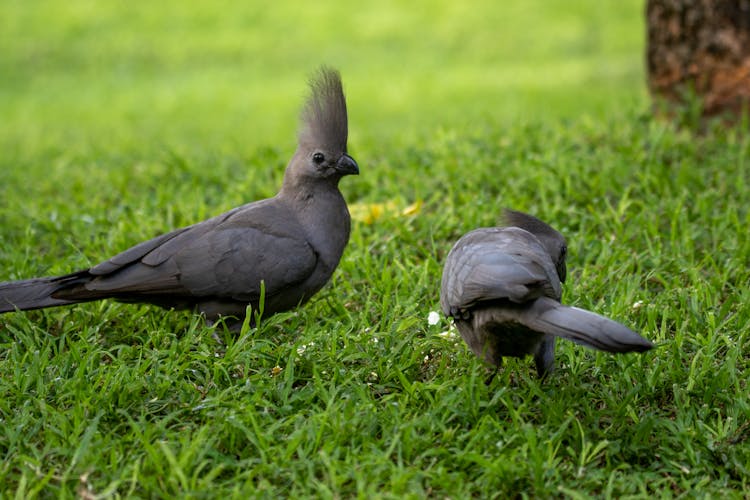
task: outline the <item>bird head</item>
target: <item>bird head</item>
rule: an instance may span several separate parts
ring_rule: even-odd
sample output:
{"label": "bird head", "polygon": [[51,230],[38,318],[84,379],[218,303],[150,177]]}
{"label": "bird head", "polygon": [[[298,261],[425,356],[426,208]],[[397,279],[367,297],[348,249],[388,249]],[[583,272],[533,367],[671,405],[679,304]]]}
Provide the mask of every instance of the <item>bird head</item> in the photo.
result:
{"label": "bird head", "polygon": [[507,225],[521,228],[536,236],[552,260],[555,265],[558,276],[561,282],[565,282],[567,271],[566,263],[567,247],[566,241],[562,234],[544,222],[535,217],[525,213],[508,209],[504,209],[503,220]]}
{"label": "bird head", "polygon": [[339,73],[335,70],[323,66],[310,80],[311,93],[304,106],[301,115],[301,124],[298,136],[298,148],[292,164],[296,176],[318,179],[330,179],[336,182],[345,175],[357,175],[359,171],[357,163],[347,152],[348,124],[346,102]]}

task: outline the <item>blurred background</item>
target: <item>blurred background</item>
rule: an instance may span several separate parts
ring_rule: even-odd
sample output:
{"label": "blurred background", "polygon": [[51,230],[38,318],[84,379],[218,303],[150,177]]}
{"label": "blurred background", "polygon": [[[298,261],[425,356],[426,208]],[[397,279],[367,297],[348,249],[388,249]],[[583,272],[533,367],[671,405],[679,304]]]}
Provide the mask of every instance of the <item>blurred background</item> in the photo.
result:
{"label": "blurred background", "polygon": [[277,148],[286,156],[294,147],[294,131],[308,76],[321,63],[341,70],[350,108],[350,145],[354,150],[429,140],[435,129],[495,126],[582,117],[611,119],[624,112],[644,109],[647,104],[644,70],[644,2],[632,0],[401,1],[383,0],[364,2],[326,1],[311,3],[289,2],[192,0],[177,3],[76,0],[4,0],[0,6],[0,148],[26,160],[57,150],[87,154],[97,151],[130,150],[145,155],[162,148],[231,151],[241,155],[261,147]]}

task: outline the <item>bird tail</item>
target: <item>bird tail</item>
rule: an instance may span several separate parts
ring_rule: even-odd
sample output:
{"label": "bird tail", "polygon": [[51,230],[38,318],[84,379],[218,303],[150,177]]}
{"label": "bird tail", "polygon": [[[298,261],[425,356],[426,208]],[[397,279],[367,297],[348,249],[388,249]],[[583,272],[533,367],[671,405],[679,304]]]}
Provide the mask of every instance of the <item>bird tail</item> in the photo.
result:
{"label": "bird tail", "polygon": [[97,297],[73,298],[69,297],[56,299],[55,294],[79,284],[85,283],[93,279],[87,270],[63,276],[36,278],[18,281],[0,283],[0,314],[20,310],[29,310],[77,303],[95,299]]}
{"label": "bird tail", "polygon": [[544,297],[536,300],[524,316],[524,323],[532,329],[549,333],[595,349],[610,352],[621,353],[634,351],[639,352],[646,351],[654,347],[652,343],[627,327],[603,316],[581,309],[562,305],[551,299]]}

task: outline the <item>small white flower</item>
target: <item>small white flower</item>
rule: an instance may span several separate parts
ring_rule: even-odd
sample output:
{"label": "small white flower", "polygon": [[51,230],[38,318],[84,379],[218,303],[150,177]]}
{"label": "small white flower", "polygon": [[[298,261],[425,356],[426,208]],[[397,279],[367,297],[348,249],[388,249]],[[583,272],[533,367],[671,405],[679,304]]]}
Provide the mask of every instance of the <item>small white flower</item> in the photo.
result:
{"label": "small white flower", "polygon": [[434,311],[430,311],[428,315],[428,319],[427,320],[429,325],[432,326],[438,324],[440,320],[440,316],[438,312]]}
{"label": "small white flower", "polygon": [[451,340],[455,339],[456,337],[455,331],[453,329],[449,329],[438,334],[440,337]]}
{"label": "small white flower", "polygon": [[637,310],[641,308],[644,304],[645,303],[641,300],[637,300],[632,306],[632,310]]}
{"label": "small white flower", "polygon": [[307,347],[307,345],[303,345],[305,344],[301,345],[297,348],[297,354],[301,356],[306,351]]}

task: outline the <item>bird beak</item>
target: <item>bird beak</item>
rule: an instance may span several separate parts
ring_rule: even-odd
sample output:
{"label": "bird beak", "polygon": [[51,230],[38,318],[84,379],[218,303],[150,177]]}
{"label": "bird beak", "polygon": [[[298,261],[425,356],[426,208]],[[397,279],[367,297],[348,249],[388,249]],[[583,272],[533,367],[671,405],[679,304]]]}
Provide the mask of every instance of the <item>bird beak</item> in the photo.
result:
{"label": "bird beak", "polygon": [[558,264],[557,269],[560,281],[563,283],[565,282],[567,275],[567,269],[566,262],[563,260],[562,262]]}
{"label": "bird beak", "polygon": [[359,175],[359,170],[358,166],[356,162],[352,157],[345,153],[339,159],[336,164],[336,170],[342,175]]}

